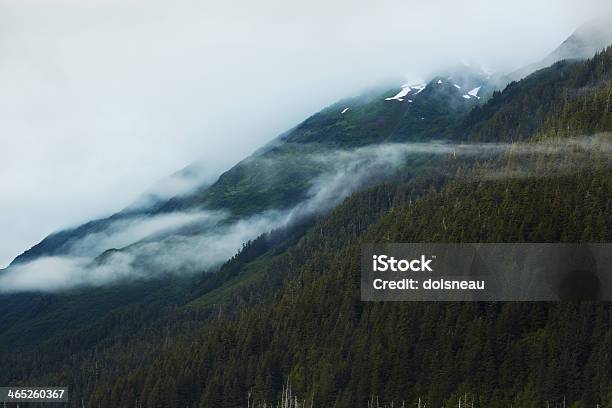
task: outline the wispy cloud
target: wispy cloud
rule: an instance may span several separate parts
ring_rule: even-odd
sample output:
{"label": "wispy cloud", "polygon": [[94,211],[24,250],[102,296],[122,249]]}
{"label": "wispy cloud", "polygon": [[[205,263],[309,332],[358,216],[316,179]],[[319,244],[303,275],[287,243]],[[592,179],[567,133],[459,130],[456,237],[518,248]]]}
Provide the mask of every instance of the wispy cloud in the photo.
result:
{"label": "wispy cloud", "polygon": [[[153,278],[171,274],[187,275],[213,269],[236,253],[245,242],[273,229],[284,227],[301,218],[330,210],[355,191],[369,184],[379,182],[403,169],[409,168],[412,158],[424,154],[451,158],[464,157],[497,158],[475,176],[484,178],[541,176],[538,158],[544,155],[557,155],[560,159],[549,163],[557,173],[577,171],[588,164],[589,160],[575,161],[576,157],[611,157],[612,147],[609,133],[595,136],[537,143],[505,144],[501,143],[479,144],[425,143],[386,144],[305,154],[301,159],[310,161],[325,170],[313,179],[303,201],[290,208],[271,208],[259,214],[232,221],[228,212],[216,211],[179,212],[122,219],[110,223],[104,230],[94,232],[77,241],[69,243],[65,256],[41,258],[28,263],[16,265],[0,273],[0,292],[37,291],[55,291],[84,286],[96,286],[116,283],[122,280]],[[269,165],[270,172],[277,167]]]}

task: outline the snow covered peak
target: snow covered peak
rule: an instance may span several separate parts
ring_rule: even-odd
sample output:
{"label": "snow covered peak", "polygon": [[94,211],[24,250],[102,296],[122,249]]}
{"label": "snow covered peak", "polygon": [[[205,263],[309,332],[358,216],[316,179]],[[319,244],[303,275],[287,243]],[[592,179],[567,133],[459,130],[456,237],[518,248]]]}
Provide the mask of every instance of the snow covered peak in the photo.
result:
{"label": "snow covered peak", "polygon": [[[457,66],[440,72],[435,75],[430,77],[427,82],[412,82],[402,85],[400,89],[392,96],[384,97],[385,101],[414,102],[418,105],[420,98],[437,101],[441,98],[459,98],[459,100],[474,101],[487,97],[487,93],[489,81],[486,77],[492,74],[490,70],[485,73],[484,68],[472,63],[471,66]],[[431,90],[420,96],[419,96],[426,88]]]}

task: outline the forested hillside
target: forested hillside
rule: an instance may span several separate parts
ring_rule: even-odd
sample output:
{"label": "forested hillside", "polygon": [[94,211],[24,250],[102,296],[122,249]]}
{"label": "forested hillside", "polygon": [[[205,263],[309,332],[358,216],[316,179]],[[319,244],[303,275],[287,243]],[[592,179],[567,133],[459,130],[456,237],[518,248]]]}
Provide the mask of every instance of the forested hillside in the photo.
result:
{"label": "forested hillside", "polygon": [[[352,211],[358,204],[348,202],[315,227],[301,242],[301,248],[283,261],[295,266],[291,270],[273,269],[289,275],[281,293],[273,302],[243,312],[234,319],[216,318],[187,341],[175,344],[146,366],[134,368],[116,384],[112,379],[114,394],[103,391],[93,397],[94,406],[117,406],[120,400],[126,407],[139,398],[149,406],[177,406],[196,404],[203,406],[241,406],[250,391],[256,400],[272,400],[288,378],[296,394],[315,400],[315,406],[365,406],[372,395],[386,403],[415,402],[419,397],[433,406],[456,404],[457,398],[467,393],[476,400],[476,406],[543,406],[546,402],[579,401],[586,406],[610,404],[612,385],[610,381],[612,335],[610,310],[606,304],[460,304],[364,303],[359,300],[359,242],[386,241],[464,242],[503,241],[536,242],[574,241],[609,241],[612,237],[612,219],[609,215],[612,184],[606,170],[594,174],[555,179],[493,181],[476,186],[472,183],[452,183],[439,192],[431,192],[410,206],[403,190],[377,190],[354,198],[358,203],[384,194],[398,206],[370,228],[365,235],[356,233],[352,240],[343,239],[347,229],[357,230],[353,222],[360,223]],[[337,225],[336,219],[344,219],[350,223]],[[500,197],[505,197],[501,206],[495,205]]]}
{"label": "forested hillside", "polygon": [[290,381],[293,393],[316,407],[367,407],[370,400],[386,406],[416,406],[419,399],[429,407],[457,406],[459,398],[475,407],[612,407],[612,310],[609,303],[407,303],[361,302],[359,295],[360,244],[368,242],[608,242],[612,241],[611,87],[612,48],[585,63],[562,63],[510,86],[468,116],[462,127],[466,139],[492,141],[518,141],[500,157],[462,159],[449,154],[436,167],[415,177],[398,177],[351,196],[331,212],[251,241],[216,273],[205,274],[170,305],[138,305],[120,309],[84,329],[56,335],[37,347],[0,354],[0,384],[69,384],[73,393],[72,406],[113,407],[242,407],[277,401],[285,384]]}

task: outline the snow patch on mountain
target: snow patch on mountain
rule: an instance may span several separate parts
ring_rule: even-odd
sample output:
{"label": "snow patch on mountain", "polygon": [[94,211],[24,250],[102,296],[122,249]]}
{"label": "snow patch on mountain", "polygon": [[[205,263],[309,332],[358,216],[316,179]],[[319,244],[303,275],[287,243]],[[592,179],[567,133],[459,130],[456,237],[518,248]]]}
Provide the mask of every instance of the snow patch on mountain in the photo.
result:
{"label": "snow patch on mountain", "polygon": [[391,97],[387,98],[384,99],[388,101],[393,100],[403,101],[403,97],[404,97],[412,90],[410,86],[403,86],[401,90],[395,95]]}
{"label": "snow patch on mountain", "polygon": [[482,86],[480,86],[473,89],[468,92],[468,95],[479,98],[481,97],[478,97],[478,92],[480,91],[481,87]]}
{"label": "snow patch on mountain", "polygon": [[[395,95],[384,100],[388,101],[393,100],[403,101],[406,96],[414,91],[414,95],[416,95],[423,91],[426,88],[427,84],[404,84],[399,92]],[[408,101],[412,102],[411,100]]]}
{"label": "snow patch on mountain", "polygon": [[415,95],[419,94],[420,93],[425,89],[427,85],[425,84],[421,84],[413,87],[413,89],[416,89],[417,91]]}

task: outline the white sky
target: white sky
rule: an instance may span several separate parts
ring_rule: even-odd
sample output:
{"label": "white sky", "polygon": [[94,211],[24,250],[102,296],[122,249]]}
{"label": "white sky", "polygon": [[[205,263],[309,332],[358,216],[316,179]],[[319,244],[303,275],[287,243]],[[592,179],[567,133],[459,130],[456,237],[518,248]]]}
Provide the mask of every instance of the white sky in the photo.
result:
{"label": "white sky", "polygon": [[0,267],[52,231],[120,210],[156,181],[197,159],[203,159],[211,173],[217,173],[291,126],[330,103],[389,77],[423,78],[437,67],[463,60],[477,61],[499,70],[512,69],[543,57],[585,20],[611,11],[610,0],[521,0],[515,1],[473,0],[469,1],[313,0],[298,2],[282,0],[238,1],[53,0],[0,0]]}

